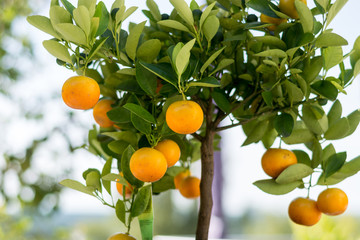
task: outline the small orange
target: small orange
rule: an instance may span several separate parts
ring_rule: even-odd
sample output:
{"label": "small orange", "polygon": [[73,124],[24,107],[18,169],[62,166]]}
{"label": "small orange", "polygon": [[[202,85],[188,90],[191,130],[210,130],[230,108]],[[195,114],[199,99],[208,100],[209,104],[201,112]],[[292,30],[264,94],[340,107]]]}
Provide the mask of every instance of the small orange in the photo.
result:
{"label": "small orange", "polygon": [[345,192],[338,188],[328,188],[320,193],[317,200],[317,205],[320,211],[328,215],[338,215],[343,213],[347,209],[348,203],[348,198]]}
{"label": "small orange", "polygon": [[269,26],[266,28],[270,31],[275,31],[278,25],[280,25],[282,23],[287,22],[287,20],[283,18],[276,18],[268,16],[264,14],[261,14],[260,17],[260,21],[263,23],[270,23],[275,25]]}
{"label": "small orange", "polygon": [[319,221],[321,217],[321,213],[320,211],[317,207],[316,201],[313,200],[308,198],[303,198],[299,197],[292,201],[289,206],[288,211],[289,216],[292,221],[298,224],[306,226],[311,226],[315,224]]}
{"label": "small orange", "polygon": [[[298,19],[299,18],[297,10],[295,6],[295,0],[280,0],[279,5],[280,11],[292,18],[294,19]],[[301,1],[306,4],[307,4],[307,1],[305,0],[299,0]]]}
{"label": "small orange", "polygon": [[100,96],[100,88],[97,82],[91,78],[84,76],[74,76],[67,79],[63,85],[62,90],[62,98],[66,105],[74,109],[80,109],[84,110],[92,108],[98,101]]}
{"label": "small orange", "polygon": [[158,143],[154,148],[162,153],[165,157],[167,161],[167,166],[170,167],[174,165],[179,159],[181,154],[180,149],[177,143],[172,140],[168,139],[167,139]]}
{"label": "small orange", "polygon": [[159,151],[155,149],[147,147],[144,147],[134,152],[130,159],[130,169],[133,175],[138,179],[145,182],[153,182],[157,181],[163,177],[167,169],[167,162],[165,156]]}
{"label": "small orange", "polygon": [[177,174],[174,178],[174,184],[176,189],[179,189],[181,183],[183,179],[189,176],[190,176],[191,173],[190,172],[187,168],[186,170]]}
{"label": "small orange", "polygon": [[189,177],[185,177],[181,182],[179,188],[180,193],[186,198],[196,198],[200,196],[200,179],[196,177],[192,176],[187,176]]}
{"label": "small orange", "polygon": [[115,234],[109,237],[107,240],[136,240],[136,239],[128,234],[124,233],[117,233],[119,234]]}
{"label": "small orange", "polygon": [[274,178],[275,178],[285,169],[291,165],[295,164],[297,163],[297,159],[295,154],[291,151],[285,149],[275,148],[269,148],[262,157],[261,161],[262,167],[266,174]]}
{"label": "small orange", "polygon": [[[125,198],[130,198],[133,190],[133,188],[127,181],[127,186],[125,186]],[[122,197],[123,195],[123,189],[124,185],[117,181],[116,182],[116,187],[118,192]],[[121,171],[120,175],[123,176],[123,174]]]}
{"label": "small orange", "polygon": [[115,102],[112,100],[108,99],[104,99],[99,101],[98,102],[94,107],[93,110],[93,114],[94,120],[98,123],[100,127],[108,128],[113,126],[114,124],[114,122],[109,119],[106,113],[112,109],[112,107],[111,105]]}
{"label": "small orange", "polygon": [[181,101],[177,101],[171,104],[168,108],[166,112],[166,122],[170,129],[176,133],[183,134],[190,134],[196,132],[201,126],[203,122],[203,112],[200,105],[193,101],[189,101],[183,100]]}

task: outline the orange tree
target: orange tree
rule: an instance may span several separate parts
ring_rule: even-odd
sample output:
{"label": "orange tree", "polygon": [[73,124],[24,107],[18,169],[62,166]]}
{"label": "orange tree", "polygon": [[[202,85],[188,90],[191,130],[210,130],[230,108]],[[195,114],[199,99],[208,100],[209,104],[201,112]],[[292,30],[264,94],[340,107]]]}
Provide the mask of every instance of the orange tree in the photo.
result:
{"label": "orange tree", "polygon": [[[189,5],[183,0],[169,0],[175,9],[170,13],[161,13],[154,0],[146,0],[148,10],[142,11],[149,20],[139,23],[129,23],[129,31],[121,29],[123,23],[138,7],[126,8],[123,0],[115,0],[109,9],[101,2],[94,0],[79,0],[76,7],[66,0],[51,0],[50,18],[43,16],[31,16],[27,18],[31,24],[54,37],[43,42],[44,47],[55,57],[60,65],[97,81],[100,87],[102,98],[111,100],[106,110],[96,111],[96,115],[106,112],[108,126],[91,128],[86,149],[105,160],[103,170],[87,169],[83,175],[86,185],[76,181],[67,179],[61,182],[65,186],[87,193],[114,209],[119,220],[129,227],[132,220],[138,217],[144,239],[152,239],[152,193],[160,193],[174,188],[174,176],[183,173],[178,179],[193,178],[188,170],[192,162],[201,159],[200,205],[196,239],[207,239],[212,206],[213,154],[216,144],[217,135],[221,130],[242,126],[247,137],[242,146],[260,142],[269,150],[278,136],[284,144],[304,144],[308,150],[294,150],[296,162],[287,166],[275,177],[255,182],[256,186],[269,194],[285,194],[297,188],[305,188],[309,190],[316,185],[328,185],[335,184],[356,173],[360,168],[360,157],[346,162],[346,152],[336,152],[334,145],[325,141],[345,138],[354,132],[360,120],[360,112],[356,110],[347,116],[342,116],[342,108],[338,97],[352,82],[360,70],[360,38],[356,41],[351,52],[344,55],[342,46],[348,44],[347,40],[332,31],[328,26],[347,1],[314,0],[315,8],[309,9],[307,2],[298,0],[277,2],[266,0],[230,0],[208,1],[206,5],[200,6],[193,0]],[[173,140],[181,149],[180,162],[166,169],[163,154],[156,150],[156,144],[167,139]],[[117,181],[122,187],[132,189],[130,198],[124,196],[115,203],[106,202],[103,197],[104,190],[111,195],[111,181]],[[191,189],[182,190],[188,195],[197,196],[197,180],[180,180],[179,189],[184,188],[186,182],[191,182]],[[328,71],[336,66],[340,74],[333,76]],[[227,117],[232,123],[226,126],[218,126]],[[323,107],[328,104],[333,104],[327,113]],[[316,183],[314,172],[319,172]],[[132,174],[141,176],[145,183]],[[260,13],[265,21],[259,22]]]}

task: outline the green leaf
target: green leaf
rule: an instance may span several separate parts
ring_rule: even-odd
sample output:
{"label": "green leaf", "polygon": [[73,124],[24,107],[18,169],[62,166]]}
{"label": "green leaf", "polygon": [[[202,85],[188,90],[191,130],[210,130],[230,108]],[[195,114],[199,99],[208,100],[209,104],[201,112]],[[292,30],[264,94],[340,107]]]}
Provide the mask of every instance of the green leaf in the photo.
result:
{"label": "green leaf", "polygon": [[326,11],[328,6],[330,2],[327,0],[316,0],[317,3]]}
{"label": "green leaf", "polygon": [[329,32],[324,32],[316,39],[315,46],[319,48],[322,47],[337,46],[348,45],[348,44],[347,40],[337,34]]}
{"label": "green leaf", "polygon": [[153,183],[152,184],[152,190],[154,193],[158,193],[166,191],[170,189],[175,189],[174,180],[173,176],[165,175],[159,180]]}
{"label": "green leaf", "polygon": [[183,0],[170,0],[170,2],[174,7],[180,16],[185,22],[191,26],[195,25],[194,24],[194,21],[191,9],[189,7],[185,1]]}
{"label": "green leaf", "polygon": [[296,188],[303,184],[303,182],[301,181],[297,181],[286,184],[279,184],[273,179],[266,179],[264,180],[259,180],[253,183],[253,184],[266,193],[274,195],[281,195],[286,194],[292,191]]}
{"label": "green leaf", "polygon": [[271,36],[256,36],[258,37],[253,37],[252,40],[261,42],[266,45],[275,47],[279,48],[283,50],[286,50],[287,47],[285,42],[278,38],[279,37]]}
{"label": "green leaf", "polygon": [[324,169],[327,163],[328,159],[332,156],[336,154],[336,151],[333,145],[334,144],[328,144],[323,150],[321,156],[321,161],[322,169]]}
{"label": "green leaf", "polygon": [[295,124],[294,128],[290,136],[282,139],[286,144],[296,144],[309,142],[313,140],[314,138],[314,136],[312,132],[305,126],[303,122],[296,121]]}
{"label": "green leaf", "polygon": [[355,64],[353,72],[355,73],[353,73],[354,79],[360,72],[360,58]]}
{"label": "green leaf", "polygon": [[107,180],[103,180],[105,179],[103,177],[107,175],[111,172],[112,162],[112,158],[109,158],[105,163],[104,165],[101,173],[102,183],[106,191],[111,195],[111,182]]}
{"label": "green leaf", "polygon": [[200,70],[200,72],[202,75],[207,68],[220,54],[224,49],[226,47],[224,47],[220,49],[211,55],[206,61],[203,65]]}
{"label": "green leaf", "polygon": [[67,48],[58,42],[53,40],[45,40],[44,42],[43,40],[43,45],[46,50],[55,57],[65,62],[72,64],[71,56],[70,55]]}
{"label": "green leaf", "polygon": [[255,10],[268,16],[276,18],[278,17],[271,8],[276,9],[274,10],[279,10],[279,9],[276,5],[269,1],[259,0],[250,0],[246,2],[246,6],[251,8]]}
{"label": "green leaf", "polygon": [[268,49],[270,50],[266,50],[262,52],[255,54],[254,55],[254,56],[263,57],[273,57],[286,58],[287,56],[286,52],[283,51],[279,49]]}
{"label": "green leaf", "polygon": [[306,64],[302,73],[303,78],[308,82],[306,83],[311,83],[319,74],[323,67],[323,63],[324,61],[322,56],[318,56],[313,58],[307,63],[309,64]]}
{"label": "green leaf", "polygon": [[99,171],[90,171],[86,176],[86,186],[88,187],[92,187],[92,188],[97,190],[101,192],[102,192],[101,184],[100,179],[101,177]]}
{"label": "green leaf", "polygon": [[276,130],[282,137],[286,137],[290,136],[294,127],[294,121],[293,117],[289,114],[285,113],[281,113],[281,115],[277,115],[274,120],[274,126]]}
{"label": "green leaf", "polygon": [[175,64],[177,71],[177,72],[180,77],[185,70],[189,62],[191,52],[190,54],[190,52],[195,43],[196,39],[192,39],[183,46],[177,55]]}
{"label": "green leaf", "polygon": [[50,14],[50,20],[52,25],[56,30],[56,25],[60,23],[71,23],[72,25],[72,19],[71,15],[68,11],[63,8],[59,6],[54,6],[50,7],[49,16]]}
{"label": "green leaf", "polygon": [[311,85],[311,88],[315,90],[317,93],[326,98],[332,101],[335,101],[338,95],[338,91],[336,87],[329,81],[325,80],[320,80]]}
{"label": "green leaf", "polygon": [[297,161],[300,164],[304,164],[310,167],[311,167],[311,161],[309,156],[305,151],[299,150],[292,150],[292,152],[296,155]]}
{"label": "green leaf", "polygon": [[[92,59],[101,48],[104,44],[106,42],[107,38],[102,38],[104,39],[100,39],[96,41],[89,53],[88,58],[88,59]],[[87,70],[88,72],[88,69]]]}
{"label": "green leaf", "polygon": [[322,153],[323,151],[321,145],[318,140],[314,140],[312,144],[312,149],[311,149],[313,154],[312,155],[311,167],[314,168],[315,168],[321,164],[322,158]]}
{"label": "green leaf", "polygon": [[304,97],[304,95],[301,89],[295,84],[287,80],[284,83],[284,85],[289,96],[290,104],[296,103],[302,101],[302,100]]}
{"label": "green leaf", "polygon": [[219,87],[221,86],[219,81],[216,78],[212,77],[205,77],[198,81],[193,81],[188,84],[188,87],[197,87],[195,86],[204,87]]}
{"label": "green leaf", "polygon": [[130,144],[129,142],[122,140],[115,140],[117,141],[113,141],[108,144],[108,148],[113,152],[121,155]]}
{"label": "green leaf", "polygon": [[91,20],[90,16],[89,11],[85,6],[79,6],[78,8],[74,9],[73,13],[76,24],[85,32],[86,36],[89,36],[90,34],[90,24]]}
{"label": "green leaf", "polygon": [[121,19],[121,22],[125,20],[139,8],[135,6],[134,6],[132,7],[131,7],[125,11],[126,12],[122,15]]}
{"label": "green leaf", "polygon": [[246,139],[242,145],[243,146],[249,145],[249,144],[260,141],[264,135],[269,123],[268,121],[262,121],[258,123],[257,122],[256,128],[255,126],[249,134],[248,134]]}
{"label": "green leaf", "polygon": [[327,17],[327,19],[325,27],[326,28],[331,22],[337,14],[343,7],[347,2],[349,0],[337,0],[330,8]]}
{"label": "green leaf", "polygon": [[336,172],[344,165],[346,158],[346,152],[342,152],[331,156],[327,161],[324,171],[324,175],[326,179]]}
{"label": "green leaf", "polygon": [[167,27],[182,31],[186,32],[190,32],[190,31],[186,26],[179,22],[174,20],[163,20],[158,22],[157,22],[160,26]]}
{"label": "green leaf", "polygon": [[49,34],[58,39],[62,39],[61,38],[57,32],[54,29],[50,21],[50,19],[44,16],[36,15],[32,15],[34,16],[29,16],[27,17],[27,21],[32,25],[42,31]]}
{"label": "green leaf", "polygon": [[347,135],[350,135],[354,133],[359,124],[360,120],[360,110],[358,110],[360,109],[356,110],[349,115],[347,117],[349,123],[349,127],[350,127],[349,131]]}
{"label": "green leaf", "polygon": [[147,185],[147,186],[142,187],[137,194],[132,206],[131,211],[131,215],[132,217],[136,217],[143,213],[148,205],[151,195],[151,185]]}
{"label": "green leaf", "polygon": [[64,38],[64,39],[75,43],[76,44],[87,46],[87,39],[85,34],[81,28],[70,23],[60,23],[56,25],[55,28]]}
{"label": "green leaf", "polygon": [[154,0],[146,0],[146,4],[155,20],[158,21],[162,20],[161,19],[161,14],[159,10],[158,6]]}
{"label": "green leaf", "polygon": [[148,111],[141,106],[133,103],[128,103],[123,106],[123,107],[147,122],[151,123],[156,124],[156,120],[155,119]]}
{"label": "green leaf", "polygon": [[116,204],[115,208],[115,212],[117,217],[121,222],[125,224],[126,222],[126,212],[125,203],[119,199]]}
{"label": "green leaf", "polygon": [[211,94],[216,104],[223,112],[228,113],[231,111],[231,105],[227,97],[223,92],[217,91],[213,91]]}
{"label": "green leaf", "polygon": [[136,69],[136,79],[139,85],[147,94],[151,96],[155,96],[156,94],[157,83],[157,79],[156,75],[146,69],[143,65],[139,64],[137,64]]}
{"label": "green leaf", "polygon": [[108,116],[110,120],[119,123],[128,123],[131,121],[130,116],[130,111],[122,107],[116,107],[114,108],[108,112],[107,111],[107,116]]}
{"label": "green leaf", "polygon": [[94,196],[93,192],[93,188],[85,186],[79,182],[74,180],[68,179],[64,179],[66,180],[62,180],[59,184],[63,185],[64,186],[72,189],[75,190],[85,193],[89,195]]}
{"label": "green leaf", "polygon": [[221,70],[234,63],[234,59],[222,59],[218,64],[216,68],[210,73],[210,76]]}
{"label": "green leaf", "polygon": [[80,6],[84,6],[89,10],[90,16],[93,16],[95,12],[96,5],[96,1],[98,0],[78,0],[78,7]]}
{"label": "green leaf", "polygon": [[199,29],[201,30],[204,23],[211,12],[216,3],[217,2],[214,2],[212,3],[208,6],[207,7],[203,12],[201,15],[199,22]]}
{"label": "green leaf", "polygon": [[213,38],[217,32],[220,24],[218,17],[214,15],[210,16],[206,19],[202,28],[202,30],[208,42],[210,42]]}
{"label": "green leaf", "polygon": [[167,63],[151,64],[140,61],[140,64],[146,68],[148,70],[156,75],[162,79],[166,81],[172,85],[177,88],[177,79],[175,73],[172,68],[170,64]]}
{"label": "green leaf", "polygon": [[341,46],[337,46],[333,47],[329,47],[322,49],[324,60],[325,63],[324,66],[325,69],[328,70],[337,65],[343,61],[343,51]]}
{"label": "green leaf", "polygon": [[327,115],[328,117],[329,126],[331,126],[341,118],[342,112],[342,108],[341,104],[339,100],[336,100],[333,104]]}
{"label": "green leaf", "polygon": [[306,177],[313,173],[314,171],[312,168],[305,164],[299,163],[297,164],[295,164],[291,165],[281,172],[279,176],[275,179],[276,183],[281,184],[286,184],[294,182],[301,180]]}
{"label": "green leaf", "polygon": [[111,173],[109,173],[102,177],[103,180],[108,181],[112,181],[121,183],[123,185],[128,186],[128,184],[124,177],[119,174]]}
{"label": "green leaf", "polygon": [[129,143],[134,147],[136,147],[138,141],[138,137],[137,134],[131,131],[122,131],[118,132],[105,132],[101,134],[107,136],[108,136],[114,139],[115,140],[121,140],[125,141]]}
{"label": "green leaf", "polygon": [[146,21],[144,21],[136,25],[131,29],[126,42],[125,49],[126,52],[129,57],[134,61],[135,61],[136,54],[137,48],[139,42],[140,36],[142,33],[145,26]]}
{"label": "green leaf", "polygon": [[313,21],[313,16],[310,10],[307,6],[306,4],[299,0],[295,0],[295,6],[300,19],[300,22],[303,28],[304,33],[312,33],[314,24]]}
{"label": "green leaf", "polygon": [[324,136],[325,139],[330,140],[335,140],[343,138],[346,136],[350,129],[350,126],[347,118],[342,118],[336,122],[331,126],[329,128],[325,133]]}
{"label": "green leaf", "polygon": [[151,134],[151,123],[148,122],[143,120],[142,118],[137,115],[133,113],[131,113],[131,121],[135,128],[142,133],[146,134],[147,135]]}
{"label": "green leaf", "polygon": [[75,8],[69,1],[65,0],[61,0],[61,1],[68,12],[72,15],[73,15],[73,11]]}
{"label": "green leaf", "polygon": [[302,114],[303,112],[303,120],[306,125],[308,129],[315,133],[315,134],[320,135],[327,131],[328,127],[328,120],[326,114],[322,114],[324,115],[319,119],[317,117],[314,112],[316,109],[310,105],[303,105]]}
{"label": "green leaf", "polygon": [[108,26],[110,17],[109,13],[106,8],[105,4],[101,1],[97,4],[97,5],[94,16],[99,18],[99,26],[95,35],[95,37],[98,36],[102,35],[106,30]]}
{"label": "green leaf", "polygon": [[125,179],[129,182],[129,184],[134,186],[139,187],[143,186],[144,183],[136,178],[132,173],[130,169],[130,160],[132,155],[135,151],[133,147],[129,145],[125,151],[123,152],[121,160],[121,169]]}
{"label": "green leaf", "polygon": [[140,45],[137,51],[137,58],[142,61],[150,63],[159,55],[161,48],[161,44],[160,40],[156,39],[151,39],[146,41]]}

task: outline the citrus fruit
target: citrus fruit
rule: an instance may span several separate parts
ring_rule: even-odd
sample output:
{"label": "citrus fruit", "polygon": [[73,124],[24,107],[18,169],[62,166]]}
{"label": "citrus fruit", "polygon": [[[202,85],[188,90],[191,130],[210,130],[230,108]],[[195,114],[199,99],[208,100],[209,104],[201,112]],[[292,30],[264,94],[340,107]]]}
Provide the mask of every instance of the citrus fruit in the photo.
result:
{"label": "citrus fruit", "polygon": [[320,211],[317,207],[316,201],[313,200],[308,198],[303,198],[299,197],[292,201],[289,206],[288,211],[289,216],[292,221],[298,224],[306,226],[311,226],[315,224],[319,221],[321,217],[321,213]]}
{"label": "citrus fruit", "polygon": [[111,105],[115,102],[112,100],[108,99],[104,99],[99,101],[98,102],[94,107],[93,110],[93,114],[94,120],[98,123],[100,127],[108,128],[113,126],[114,124],[114,122],[113,122],[108,118],[107,113],[109,111],[113,108],[112,107]]}
{"label": "citrus fruit", "polygon": [[66,105],[74,109],[80,109],[84,110],[92,108],[98,101],[100,96],[100,90],[99,86],[97,82],[91,78],[84,76],[74,76],[67,79],[63,85],[62,90],[62,98]]}
{"label": "citrus fruit", "polygon": [[181,183],[183,179],[189,176],[190,176],[191,173],[190,172],[187,168],[186,170],[177,174],[174,178],[174,184],[176,189],[179,189]]}
{"label": "citrus fruit", "polygon": [[109,237],[107,240],[136,240],[135,238],[127,234],[123,233],[117,233],[119,234],[115,234]]}
{"label": "citrus fruit", "polygon": [[130,159],[130,169],[133,175],[138,179],[145,182],[153,182],[157,181],[162,178],[165,173],[167,169],[167,162],[165,156],[159,151],[155,149],[147,147],[144,147],[134,152]]}
{"label": "citrus fruit", "polygon": [[279,25],[284,22],[287,22],[287,20],[283,18],[276,18],[268,16],[264,14],[261,14],[260,17],[260,21],[263,23],[270,23],[275,25],[269,26],[266,28],[270,31],[275,31],[278,25]]}
{"label": "citrus fruit", "polygon": [[330,215],[338,215],[343,213],[347,209],[348,203],[348,198],[345,192],[338,188],[328,188],[320,193],[317,200],[317,205],[319,210],[325,214]]}
{"label": "citrus fruit", "polygon": [[[295,0],[280,0],[279,5],[280,11],[292,18],[294,19],[298,19],[299,18],[297,10],[295,6]],[[299,0],[301,1],[306,4],[307,4],[307,1],[305,0]]]}
{"label": "citrus fruit", "polygon": [[297,159],[295,154],[291,151],[285,149],[275,148],[269,148],[262,157],[261,161],[262,167],[266,174],[274,178],[275,178],[285,169],[291,165],[295,164],[297,163]]}
{"label": "citrus fruit", "polygon": [[184,100],[180,101],[177,101],[171,104],[168,108],[166,112],[166,120],[167,124],[171,130],[177,133],[182,134],[190,134],[196,132],[201,126],[203,122],[203,112],[200,105],[193,101],[189,101]]}
{"label": "citrus fruit", "polygon": [[[130,198],[133,190],[133,188],[127,181],[127,186],[125,186],[125,198]],[[123,192],[124,188],[123,184],[121,184],[117,179],[116,183],[116,187],[118,192],[121,196],[123,196]],[[123,176],[123,174],[121,171],[120,175]]]}
{"label": "citrus fruit", "polygon": [[189,177],[185,177],[181,182],[179,188],[180,193],[186,198],[196,198],[200,196],[200,179],[194,176],[187,176]]}
{"label": "citrus fruit", "polygon": [[162,153],[165,157],[167,162],[167,166],[170,167],[174,165],[179,159],[181,154],[180,149],[177,143],[172,140],[168,139],[167,139],[158,143],[154,148]]}

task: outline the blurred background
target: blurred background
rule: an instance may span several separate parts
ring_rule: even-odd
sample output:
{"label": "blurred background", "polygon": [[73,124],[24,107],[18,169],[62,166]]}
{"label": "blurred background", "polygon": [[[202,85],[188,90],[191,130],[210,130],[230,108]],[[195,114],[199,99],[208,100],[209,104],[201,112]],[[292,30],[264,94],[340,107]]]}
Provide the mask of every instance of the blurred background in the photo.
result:
{"label": "blurred background", "polygon": [[[64,81],[75,73],[57,65],[55,59],[42,47],[42,41],[51,37],[28,25],[26,16],[36,14],[48,16],[50,0],[0,0],[0,189],[0,239],[22,240],[20,239],[34,240],[50,239],[57,240],[96,240],[105,239],[113,233],[124,231],[112,210],[90,196],[68,189],[61,188],[58,182],[66,178],[82,181],[82,172],[88,168],[102,168],[103,162],[82,148],[87,139],[88,131],[94,123],[91,111],[72,111],[61,101],[61,88]],[[210,232],[211,238],[248,239],[317,239],[360,239],[360,191],[358,187],[360,173],[337,185],[345,191],[349,198],[349,206],[345,214],[339,217],[328,218],[324,216],[319,224],[310,228],[296,226],[290,222],[287,216],[287,206],[295,197],[306,196],[306,190],[297,190],[287,195],[275,196],[264,193],[251,184],[257,180],[267,178],[261,169],[260,160],[265,148],[260,144],[240,147],[245,138],[240,127],[222,132],[221,153],[217,153],[215,184],[214,185],[215,203]],[[191,236],[195,232],[198,201],[185,199],[175,190],[154,197],[155,219],[155,235]],[[349,45],[343,48],[345,53],[349,52],[360,31],[356,26],[360,20],[360,1],[349,1],[329,27],[349,41]],[[353,135],[343,140],[333,142],[337,151],[347,151],[348,161],[360,155],[360,130],[358,129]],[[346,94],[341,96],[344,116],[360,107],[360,84],[357,78]],[[146,9],[145,0],[126,0],[126,7],[138,6],[136,13],[130,17],[130,21],[138,22],[146,20],[140,10]],[[161,13],[170,13],[172,7],[168,1],[158,0]],[[195,175],[200,176],[199,162],[192,165],[192,171]],[[311,197],[315,199],[322,188],[317,186],[311,193]],[[138,238],[138,227],[135,222],[132,234]],[[292,149],[305,149],[297,145],[285,147]],[[109,9],[113,1],[104,0]],[[314,6],[313,1],[307,1],[310,7]],[[331,74],[338,75],[336,68]]]}

